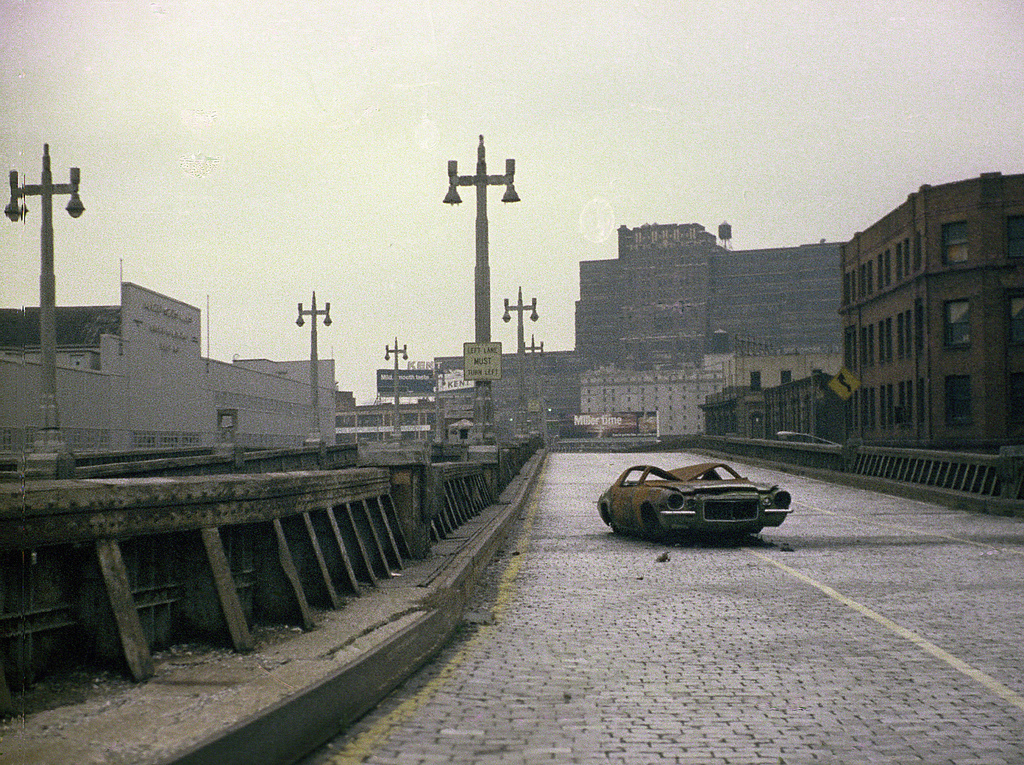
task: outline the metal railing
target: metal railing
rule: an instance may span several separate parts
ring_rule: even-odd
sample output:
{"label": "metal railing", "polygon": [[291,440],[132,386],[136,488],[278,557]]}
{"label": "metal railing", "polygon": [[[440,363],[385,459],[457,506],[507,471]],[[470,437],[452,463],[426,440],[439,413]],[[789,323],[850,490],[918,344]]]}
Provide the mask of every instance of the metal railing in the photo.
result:
{"label": "metal railing", "polygon": [[674,442],[675,447],[710,451],[789,466],[828,471],[838,477],[853,476],[886,482],[890,487],[930,492],[929,496],[957,506],[967,506],[974,500],[973,507],[1002,514],[1024,516],[1024,447],[1002,447],[998,454],[989,454],[883,447],[852,443],[833,445],[715,436],[700,436]]}

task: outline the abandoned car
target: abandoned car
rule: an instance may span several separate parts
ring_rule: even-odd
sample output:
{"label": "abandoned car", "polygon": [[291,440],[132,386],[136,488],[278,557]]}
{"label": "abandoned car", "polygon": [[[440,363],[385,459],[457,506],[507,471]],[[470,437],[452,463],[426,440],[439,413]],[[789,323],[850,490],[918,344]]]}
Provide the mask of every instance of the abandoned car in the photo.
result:
{"label": "abandoned car", "polygon": [[632,534],[654,539],[690,531],[736,535],[757,534],[765,527],[778,527],[790,512],[791,494],[777,486],[757,483],[740,476],[734,469],[723,463],[708,462],[667,471],[653,465],[638,465],[629,468],[599,497],[598,506],[600,518],[617,533]]}

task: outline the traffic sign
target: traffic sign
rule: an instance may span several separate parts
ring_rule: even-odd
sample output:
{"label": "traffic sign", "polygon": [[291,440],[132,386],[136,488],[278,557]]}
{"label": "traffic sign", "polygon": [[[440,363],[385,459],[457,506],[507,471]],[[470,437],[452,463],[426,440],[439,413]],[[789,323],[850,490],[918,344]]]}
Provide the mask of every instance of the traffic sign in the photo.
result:
{"label": "traffic sign", "polygon": [[475,381],[485,381],[500,380],[502,376],[501,371],[502,346],[501,342],[478,343],[468,343],[464,344],[464,375],[466,380]]}
{"label": "traffic sign", "polygon": [[844,401],[849,399],[853,394],[856,389],[860,387],[861,382],[854,374],[843,366],[836,375],[829,381],[828,385],[831,390]]}

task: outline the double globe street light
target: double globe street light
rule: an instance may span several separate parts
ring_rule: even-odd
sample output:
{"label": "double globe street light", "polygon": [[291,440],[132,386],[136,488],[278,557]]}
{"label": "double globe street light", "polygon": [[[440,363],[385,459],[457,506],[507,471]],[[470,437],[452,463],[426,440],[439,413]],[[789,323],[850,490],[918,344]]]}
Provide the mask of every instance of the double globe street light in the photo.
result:
{"label": "double globe street light", "polygon": [[60,435],[59,413],[56,394],[55,289],[52,199],[55,195],[70,194],[70,199],[65,209],[72,218],[79,218],[85,209],[79,195],[80,171],[78,167],[70,168],[70,183],[54,185],[50,165],[49,145],[44,143],[41,183],[19,185],[19,172],[12,170],[9,176],[11,198],[3,212],[13,222],[24,221],[28,211],[24,199],[38,195],[41,199],[41,235],[40,308],[39,326],[42,373],[40,398],[41,424],[35,439],[34,449],[40,460],[39,471],[59,474],[63,472],[61,455],[66,454],[67,449]]}
{"label": "double globe street light", "polygon": [[[477,344],[490,343],[490,275],[488,253],[488,224],[486,211],[487,185],[504,185],[506,189],[501,201],[507,203],[521,201],[514,187],[515,159],[506,159],[505,175],[488,175],[485,160],[484,139],[482,134],[479,139],[476,175],[462,176],[458,175],[457,160],[448,161],[449,188],[443,202],[453,205],[462,203],[457,188],[461,186],[475,186],[477,206],[476,231],[475,300],[475,340]],[[493,404],[490,380],[477,380],[474,387],[474,440],[483,443],[493,443]]]}

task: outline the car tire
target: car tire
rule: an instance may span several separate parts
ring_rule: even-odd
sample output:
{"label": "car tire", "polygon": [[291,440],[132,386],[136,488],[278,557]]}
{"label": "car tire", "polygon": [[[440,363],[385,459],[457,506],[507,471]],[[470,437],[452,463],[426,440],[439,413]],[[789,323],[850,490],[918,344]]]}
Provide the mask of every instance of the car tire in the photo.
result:
{"label": "car tire", "polygon": [[664,533],[653,506],[645,502],[641,507],[640,515],[641,535],[649,539],[660,539]]}

